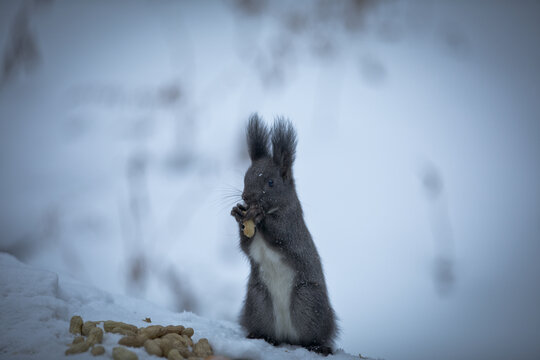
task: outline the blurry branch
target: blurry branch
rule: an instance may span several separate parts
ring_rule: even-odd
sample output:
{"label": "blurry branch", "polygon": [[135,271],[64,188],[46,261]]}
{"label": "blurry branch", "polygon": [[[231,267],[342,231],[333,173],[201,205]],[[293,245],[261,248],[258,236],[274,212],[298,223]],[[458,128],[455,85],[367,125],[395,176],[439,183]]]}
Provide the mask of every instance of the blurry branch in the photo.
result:
{"label": "blurry branch", "polygon": [[[82,84],[69,89],[68,98],[75,111],[69,124],[73,132],[84,131],[88,126],[88,117],[84,115],[90,110],[110,112],[119,108],[127,113],[127,134],[132,150],[125,163],[125,182],[128,196],[120,205],[120,213],[122,237],[126,254],[122,260],[125,271],[125,280],[126,292],[139,297],[154,299],[163,296],[154,293],[156,285],[172,295],[169,298],[174,309],[180,311],[184,310],[197,311],[197,298],[186,280],[188,273],[173,270],[174,264],[163,260],[162,247],[156,244],[169,239],[157,239],[150,200],[151,196],[151,188],[148,183],[156,162],[162,164],[168,173],[183,173],[194,170],[188,165],[197,163],[195,158],[196,116],[191,113],[184,85],[176,78],[164,83],[140,88],[127,87],[121,84]],[[174,119],[172,130],[176,132],[176,139],[169,150],[164,153],[156,154],[146,142],[150,142],[153,137],[152,131],[161,119]]]}
{"label": "blurry branch", "polygon": [[198,311],[197,299],[186,280],[187,276],[181,276],[173,265],[159,261],[160,254],[154,250],[156,241],[151,230],[152,216],[150,201],[150,191],[147,183],[149,162],[148,156],[144,152],[140,151],[133,154],[128,161],[126,169],[126,176],[128,187],[128,213],[125,217],[128,221],[124,230],[125,244],[127,251],[127,292],[139,296],[146,294],[152,296],[148,292],[153,290],[149,285],[159,283],[164,289],[168,289],[171,293],[172,304],[175,311]]}
{"label": "blurry branch", "polygon": [[171,266],[163,278],[166,283],[164,286],[170,289],[172,293],[174,308],[177,311],[188,311],[197,313],[199,311],[198,302],[192,291],[188,281],[189,276],[187,275],[183,277],[175,270],[176,266]]}
{"label": "blurry branch", "polygon": [[[325,61],[332,60],[340,51],[351,49],[351,39],[355,42],[369,30],[370,24],[367,20],[369,14],[373,13],[384,1],[358,0],[348,0],[340,1],[320,0],[303,4],[304,6],[296,6],[291,3],[271,2],[260,0],[238,0],[233,2],[233,8],[239,16],[249,19],[267,20],[276,23],[274,27],[276,31],[263,39],[259,38],[248,45],[250,55],[246,56],[245,51],[242,51],[242,57],[252,62],[265,86],[282,85],[286,80],[298,61],[308,56]],[[385,72],[380,70],[381,66],[380,62],[376,70],[378,75],[375,80],[380,79]],[[377,25],[386,28],[390,26],[388,20]],[[373,69],[368,67],[364,72]]]}
{"label": "blurry branch", "polygon": [[129,160],[127,165],[126,174],[128,184],[129,198],[129,209],[131,221],[131,229],[130,234],[126,239],[126,247],[131,254],[128,257],[128,290],[132,292],[140,292],[145,290],[148,273],[146,254],[145,242],[147,235],[146,226],[149,219],[150,209],[148,195],[148,189],[146,181],[147,159],[144,154],[135,154]]}
{"label": "blurry branch", "polygon": [[310,2],[303,4],[309,6],[300,6],[295,8],[287,2],[271,2],[264,0],[237,0],[233,2],[234,9],[243,16],[256,17],[271,15],[289,31],[295,33],[300,33],[309,30],[320,25],[330,31],[336,31],[345,30],[349,32],[355,32],[363,26],[365,15],[375,6],[382,1],[364,0],[343,0],[339,1],[327,0],[321,0]]}
{"label": "blurry branch", "polygon": [[238,11],[248,16],[260,16],[267,6],[267,0],[236,0],[234,3]]}
{"label": "blurry branch", "polygon": [[434,282],[437,293],[441,296],[446,296],[452,293],[455,283],[455,271],[453,241],[452,229],[450,223],[447,206],[444,195],[444,186],[442,176],[436,167],[432,164],[428,164],[421,175],[421,179],[424,192],[428,198],[429,204],[430,220],[435,246],[435,255],[433,273]]}
{"label": "blurry branch", "polygon": [[9,36],[3,56],[2,63],[2,70],[0,82],[1,87],[8,81],[12,79],[18,73],[28,73],[35,69],[41,60],[40,52],[35,35],[30,29],[29,14],[29,8],[23,5],[16,15],[11,26]]}
{"label": "blurry branch", "polygon": [[[180,173],[194,163],[195,142],[197,129],[195,110],[187,97],[186,86],[177,79],[173,79],[159,85],[140,88],[131,88],[116,84],[86,84],[72,87],[67,94],[68,99],[79,112],[86,112],[88,108],[105,109],[125,109],[134,114],[129,118],[129,128],[127,132],[131,140],[144,140],[151,137],[151,131],[156,125],[156,119],[163,118],[160,113],[165,112],[175,120],[175,134],[177,138],[164,162],[165,169],[173,173]],[[65,129],[69,135],[80,135],[79,129],[85,130],[88,126],[85,116],[73,116]],[[141,110],[145,110],[145,116],[140,115]]]}
{"label": "blurry branch", "polygon": [[77,106],[93,105],[103,107],[132,107],[142,109],[169,108],[178,104],[183,99],[183,93],[179,84],[175,81],[173,81],[155,87],[138,90],[134,89],[126,89],[121,86],[109,84],[93,84],[78,86],[69,90],[69,99]]}
{"label": "blurry branch", "polygon": [[466,55],[470,52],[470,42],[468,37],[461,31],[457,25],[453,24],[445,24],[441,29],[440,36],[443,46],[447,49],[449,53],[456,57],[462,57]]}
{"label": "blurry branch", "polygon": [[360,69],[363,79],[367,82],[371,84],[380,84],[385,78],[387,74],[386,69],[382,63],[377,58],[372,55],[366,55],[361,58],[360,63]]}
{"label": "blurry branch", "polygon": [[430,200],[435,201],[442,195],[443,191],[443,181],[437,169],[432,165],[426,165],[423,173],[421,178],[424,191]]}
{"label": "blurry branch", "polygon": [[[450,55],[461,57],[469,52],[469,40],[456,24],[442,24],[439,29],[425,29],[426,17],[430,16],[429,4],[420,3],[408,4],[386,0],[375,1],[371,0],[316,0],[299,4],[285,1],[249,0],[236,0],[231,2],[232,8],[236,14],[248,23],[252,32],[248,37],[244,31],[239,32],[240,57],[251,64],[258,73],[262,83],[267,87],[283,85],[291,76],[298,65],[312,59],[320,61],[323,66],[336,59],[340,53],[357,57],[360,74],[369,85],[377,85],[386,78],[387,74],[383,61],[366,46],[365,39],[372,38],[389,43],[397,42],[404,36],[407,30],[416,24],[422,28],[422,34],[436,32],[436,41],[440,42]],[[270,22],[274,26],[264,26]]]}

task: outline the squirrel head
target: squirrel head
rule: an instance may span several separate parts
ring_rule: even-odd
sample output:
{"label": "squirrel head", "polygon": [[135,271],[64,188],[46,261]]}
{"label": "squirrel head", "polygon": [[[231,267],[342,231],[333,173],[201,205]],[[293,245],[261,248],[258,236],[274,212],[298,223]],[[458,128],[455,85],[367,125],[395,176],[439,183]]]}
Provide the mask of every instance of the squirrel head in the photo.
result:
{"label": "squirrel head", "polygon": [[297,142],[296,133],[291,122],[281,117],[276,119],[270,131],[258,116],[256,113],[250,117],[246,130],[248,150],[252,163],[244,178],[244,189],[242,197],[248,206],[258,205],[267,213],[272,212],[285,207],[296,199],[296,194],[292,168],[295,157],[296,146]]}

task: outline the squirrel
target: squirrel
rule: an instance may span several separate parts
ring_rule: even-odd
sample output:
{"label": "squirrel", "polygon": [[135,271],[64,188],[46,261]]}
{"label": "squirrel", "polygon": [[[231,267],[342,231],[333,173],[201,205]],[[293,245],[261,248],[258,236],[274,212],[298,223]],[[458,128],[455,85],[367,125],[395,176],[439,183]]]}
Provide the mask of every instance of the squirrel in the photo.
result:
{"label": "squirrel", "polygon": [[[297,142],[296,132],[291,122],[277,117],[271,129],[267,128],[258,115],[254,114],[249,118],[246,134],[249,155],[252,163],[245,175],[242,197],[245,203],[234,206],[231,213],[240,226],[240,248],[248,257],[251,268],[246,294],[239,322],[248,332],[248,338],[263,339],[272,344],[277,345],[284,343],[301,346],[309,350],[325,355],[331,354],[337,332],[336,315],[330,303],[320,258],[304,219],[301,205],[297,195],[292,171]],[[248,237],[243,230],[244,222],[251,220],[255,223],[255,233]],[[270,153],[270,141],[273,148]]]}

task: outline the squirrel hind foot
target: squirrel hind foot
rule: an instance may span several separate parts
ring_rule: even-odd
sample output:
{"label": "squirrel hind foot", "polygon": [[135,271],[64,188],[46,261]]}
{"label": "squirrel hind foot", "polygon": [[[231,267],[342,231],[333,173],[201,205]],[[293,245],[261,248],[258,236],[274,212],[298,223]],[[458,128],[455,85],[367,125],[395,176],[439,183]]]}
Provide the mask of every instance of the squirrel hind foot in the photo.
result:
{"label": "squirrel hind foot", "polygon": [[315,352],[324,356],[332,355],[333,353],[332,348],[327,346],[315,345],[311,345],[306,347],[307,350]]}

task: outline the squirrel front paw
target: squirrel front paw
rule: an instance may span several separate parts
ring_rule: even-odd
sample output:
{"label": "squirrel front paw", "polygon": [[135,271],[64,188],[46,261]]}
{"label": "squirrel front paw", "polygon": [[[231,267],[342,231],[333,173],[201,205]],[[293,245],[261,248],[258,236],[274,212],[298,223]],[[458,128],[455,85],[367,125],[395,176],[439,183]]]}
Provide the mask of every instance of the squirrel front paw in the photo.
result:
{"label": "squirrel front paw", "polygon": [[247,211],[245,215],[245,219],[252,219],[256,226],[257,225],[263,220],[265,215],[263,210],[258,206],[251,206]]}
{"label": "squirrel front paw", "polygon": [[235,219],[238,223],[242,223],[243,221],[247,220],[246,215],[248,208],[242,204],[238,204],[231,210],[231,214]]}
{"label": "squirrel front paw", "polygon": [[254,221],[254,217],[259,217],[259,211],[251,211],[245,206],[241,204],[236,204],[238,205],[232,208],[231,214],[236,220],[239,224],[244,235],[249,238],[253,237],[255,233],[255,229],[256,225]]}
{"label": "squirrel front paw", "polygon": [[263,210],[258,206],[252,206],[248,208],[244,205],[239,203],[231,210],[231,215],[235,218],[238,223],[243,223],[244,221],[251,220],[257,225],[263,220],[265,214]]}

